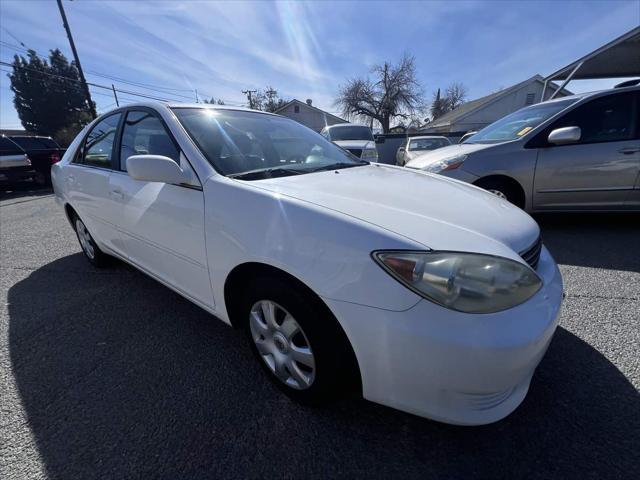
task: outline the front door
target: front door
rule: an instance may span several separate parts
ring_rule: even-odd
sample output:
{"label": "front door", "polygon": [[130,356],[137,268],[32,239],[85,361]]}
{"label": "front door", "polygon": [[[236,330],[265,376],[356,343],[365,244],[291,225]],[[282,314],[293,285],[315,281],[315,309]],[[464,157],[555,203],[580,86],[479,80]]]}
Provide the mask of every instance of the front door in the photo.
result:
{"label": "front door", "polygon": [[117,150],[116,146],[118,127],[122,116],[120,112],[106,117],[92,127],[82,144],[76,157],[67,167],[64,181],[71,203],[99,246],[123,255],[122,245],[117,227],[114,221],[114,209],[120,208],[118,204],[114,204],[110,191],[109,183]]}
{"label": "front door", "polygon": [[573,144],[556,146],[548,144],[538,150],[534,182],[534,208],[538,210],[553,209],[621,209],[626,207],[638,174],[638,155],[640,140],[638,136],[636,92],[621,92],[597,98],[572,110],[540,134],[547,135],[553,129],[571,126],[581,127],[581,139]]}
{"label": "front door", "polygon": [[204,197],[201,187],[141,181],[131,178],[126,172],[126,158],[136,154],[149,154],[166,156],[179,163],[184,159],[175,141],[168,132],[159,116],[150,110],[130,110],[127,115],[122,129],[120,155],[120,171],[113,173],[110,182],[111,188],[120,198],[121,205],[119,225],[128,257],[133,263],[167,283],[188,297],[206,306],[213,307],[213,299],[209,277],[205,247],[204,218]]}

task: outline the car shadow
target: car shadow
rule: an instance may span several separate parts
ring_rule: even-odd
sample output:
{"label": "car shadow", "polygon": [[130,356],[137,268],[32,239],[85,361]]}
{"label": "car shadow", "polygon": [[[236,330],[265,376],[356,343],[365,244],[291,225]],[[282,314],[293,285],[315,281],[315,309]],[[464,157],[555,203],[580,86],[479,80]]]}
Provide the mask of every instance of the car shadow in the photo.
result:
{"label": "car shadow", "polygon": [[470,428],[442,425],[362,400],[348,400],[318,410],[295,405],[268,382],[253,359],[243,335],[134,269],[121,264],[105,270],[92,269],[80,253],[57,260],[36,270],[10,288],[8,295],[10,365],[30,429],[50,478],[197,478],[312,477],[499,478],[622,478],[639,469],[637,447],[640,443],[640,398],[636,389],[600,352],[560,327],[522,405],[505,420],[489,426]]}
{"label": "car shadow", "polygon": [[581,213],[577,214],[554,214],[534,215],[541,228],[544,243],[559,264],[640,272],[640,255],[636,254],[640,243],[640,214],[636,213],[616,214],[608,213],[596,214]]}

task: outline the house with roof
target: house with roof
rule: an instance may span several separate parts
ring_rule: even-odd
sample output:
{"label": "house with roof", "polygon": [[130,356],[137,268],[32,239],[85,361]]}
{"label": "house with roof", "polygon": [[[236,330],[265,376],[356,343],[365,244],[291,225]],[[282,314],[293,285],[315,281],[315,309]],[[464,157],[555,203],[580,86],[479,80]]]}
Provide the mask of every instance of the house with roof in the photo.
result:
{"label": "house with roof", "polygon": [[[478,130],[503,117],[524,107],[541,101],[546,80],[540,75],[536,75],[524,81],[486,96],[467,102],[428,123],[421,128],[421,133],[444,134],[455,137],[460,136],[469,131]],[[545,100],[551,97],[559,87],[548,82],[545,93]],[[557,93],[556,97],[572,95],[568,90],[563,89]]]}
{"label": "house with roof", "polygon": [[308,99],[304,102],[293,99],[275,111],[274,113],[288,117],[318,132],[319,132],[326,126],[341,123],[349,123],[345,120],[328,112],[327,112],[312,105],[312,100]]}

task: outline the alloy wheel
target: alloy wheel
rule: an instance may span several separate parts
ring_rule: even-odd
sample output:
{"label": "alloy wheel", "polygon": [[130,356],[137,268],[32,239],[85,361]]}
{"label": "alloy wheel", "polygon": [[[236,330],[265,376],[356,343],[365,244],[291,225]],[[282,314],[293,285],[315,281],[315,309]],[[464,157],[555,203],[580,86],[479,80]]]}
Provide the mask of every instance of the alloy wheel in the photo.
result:
{"label": "alloy wheel", "polygon": [[76,229],[79,241],[83,250],[88,257],[93,260],[95,257],[95,250],[93,244],[92,239],[88,231],[83,223],[80,219],[76,219]]}
{"label": "alloy wheel", "polygon": [[281,381],[289,387],[299,390],[305,390],[313,384],[316,372],[316,364],[314,355],[307,337],[299,324],[291,314],[281,306],[271,300],[259,300],[251,308],[249,321],[251,336],[260,355],[271,372]]}
{"label": "alloy wheel", "polygon": [[488,189],[487,191],[505,200],[508,200],[507,195],[503,192],[499,190],[495,189]]}

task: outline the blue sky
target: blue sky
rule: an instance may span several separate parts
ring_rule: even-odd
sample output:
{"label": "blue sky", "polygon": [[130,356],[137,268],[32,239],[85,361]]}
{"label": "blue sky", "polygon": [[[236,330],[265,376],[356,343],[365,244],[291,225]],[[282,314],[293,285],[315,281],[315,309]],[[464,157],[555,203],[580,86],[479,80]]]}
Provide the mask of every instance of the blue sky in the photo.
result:
{"label": "blue sky", "polygon": [[[273,85],[284,98],[313,99],[315,105],[334,112],[333,101],[340,84],[350,77],[367,74],[372,65],[386,60],[397,61],[405,51],[415,56],[419,78],[427,94],[456,80],[466,84],[470,100],[523,80],[535,74],[548,74],[640,24],[640,0],[525,2],[518,1],[328,2],[172,2],[64,0],[65,8],[88,81],[107,85],[113,81],[97,75],[104,74],[168,89],[164,94],[116,82],[116,87],[189,102],[178,95],[194,98],[193,89],[237,105],[247,101],[240,90]],[[0,5],[0,59],[10,61],[20,43],[41,53],[57,47],[72,58],[55,0],[1,0]],[[0,123],[3,128],[19,128],[5,67],[0,72]],[[570,89],[577,92],[611,86],[613,80],[572,82]],[[114,99],[105,91],[92,88],[100,112],[113,107]]]}

